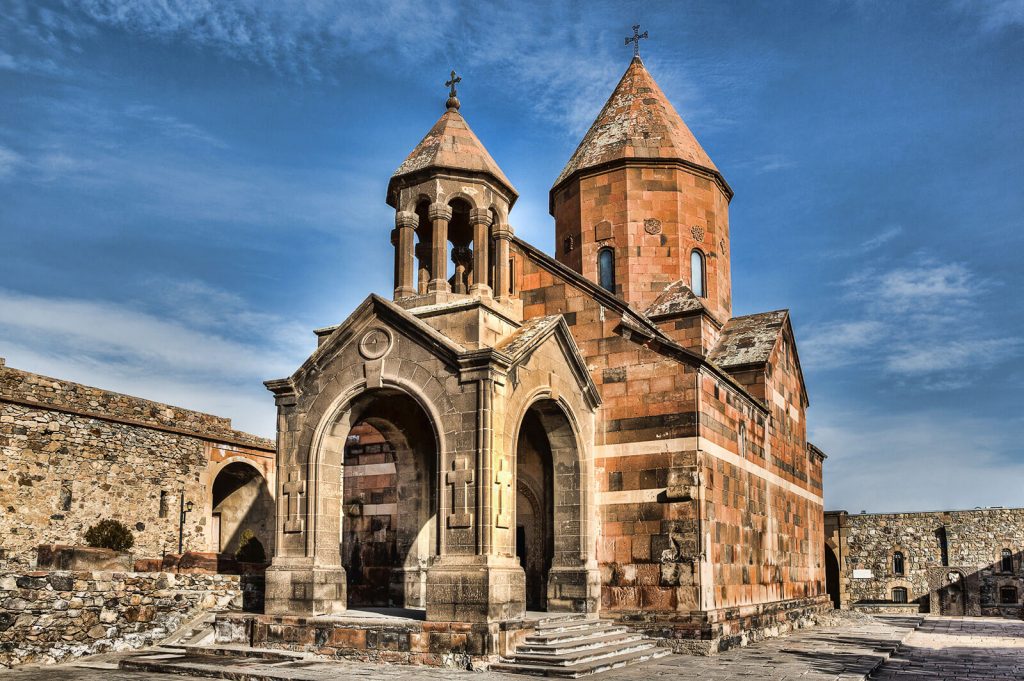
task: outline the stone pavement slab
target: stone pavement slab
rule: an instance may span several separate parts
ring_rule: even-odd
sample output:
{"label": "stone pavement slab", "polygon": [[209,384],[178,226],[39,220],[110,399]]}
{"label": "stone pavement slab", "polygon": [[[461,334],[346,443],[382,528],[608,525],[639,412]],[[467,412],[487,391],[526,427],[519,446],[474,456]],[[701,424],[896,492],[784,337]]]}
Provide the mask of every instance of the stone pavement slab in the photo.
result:
{"label": "stone pavement slab", "polygon": [[908,680],[935,681],[979,681],[1024,679],[1024,621],[995,618],[963,617],[928,617],[920,629],[912,633],[898,652],[882,666],[872,679],[877,681]]}
{"label": "stone pavement slab", "polygon": [[[805,629],[780,638],[762,641],[747,647],[734,649],[711,658],[674,655],[646,664],[600,674],[601,681],[635,681],[662,678],[683,681],[715,681],[729,679],[767,679],[773,681],[862,681],[887,658],[920,622],[920,617],[876,618],[847,616],[836,626]],[[355,678],[384,681],[401,678],[417,681],[517,681],[526,677],[494,672],[471,672],[425,667],[395,666],[337,661],[297,661],[235,660],[213,656],[175,656],[179,662],[169,667],[176,675],[113,669],[118,659],[145,657],[146,652],[125,656],[85,660],[70,665],[0,672],[0,681],[39,681],[57,679],[72,681],[164,681],[182,678],[180,674],[188,671],[204,673],[210,678],[244,679],[248,681],[320,681]]]}

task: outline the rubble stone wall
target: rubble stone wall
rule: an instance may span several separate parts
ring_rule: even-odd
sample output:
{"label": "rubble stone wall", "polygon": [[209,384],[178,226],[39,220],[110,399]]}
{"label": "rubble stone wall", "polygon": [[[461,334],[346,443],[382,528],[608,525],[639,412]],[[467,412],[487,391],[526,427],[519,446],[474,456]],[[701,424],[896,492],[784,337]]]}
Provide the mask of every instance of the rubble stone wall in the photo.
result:
{"label": "rubble stone wall", "polygon": [[[238,458],[251,462],[267,480],[273,481],[273,442],[230,429],[229,420],[12,369],[0,361],[0,549],[8,558],[29,566],[39,544],[82,544],[87,527],[106,517],[123,521],[134,533],[136,558],[155,558],[178,551],[179,512],[182,495],[196,506],[184,523],[184,550],[210,551],[210,499],[217,463]],[[261,539],[270,550],[272,537]]]}
{"label": "rubble stone wall", "polygon": [[241,599],[239,576],[153,573],[81,572],[33,572],[0,570],[0,667],[11,667],[30,662],[49,664],[80,656],[142,647],[158,641],[204,610],[226,606]]}
{"label": "rubble stone wall", "polygon": [[[948,566],[963,572],[964,582],[973,593],[967,594],[968,602],[976,602],[981,611],[966,614],[1013,615],[1020,612],[1024,598],[1024,569],[1022,557],[1024,546],[1024,509],[992,508],[958,511],[941,511],[916,513],[858,514],[832,513],[833,541],[837,542],[843,591],[842,606],[862,608],[872,604],[891,602],[893,588],[906,588],[908,600],[937,613],[937,604],[930,603],[929,568]],[[895,573],[893,557],[897,551],[904,555],[904,575]],[[1016,589],[1016,603],[1002,602],[1004,588]],[[1004,549],[1010,552],[1010,570],[1004,569],[1001,558]]]}

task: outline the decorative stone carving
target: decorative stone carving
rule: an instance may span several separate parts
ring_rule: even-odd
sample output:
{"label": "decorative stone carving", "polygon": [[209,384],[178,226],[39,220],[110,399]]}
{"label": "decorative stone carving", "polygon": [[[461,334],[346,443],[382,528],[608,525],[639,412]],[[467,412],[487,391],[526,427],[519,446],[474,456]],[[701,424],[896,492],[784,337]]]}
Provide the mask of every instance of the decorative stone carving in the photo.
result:
{"label": "decorative stone carving", "polygon": [[704,240],[705,232],[705,228],[695,225],[691,227],[691,234],[694,240],[701,242]]}
{"label": "decorative stone carving", "polygon": [[644,220],[644,226],[645,232],[652,235],[656,235],[662,233],[662,224],[660,220],[656,218],[648,218]]}
{"label": "decorative stone carving", "polygon": [[282,494],[286,500],[287,518],[285,521],[283,531],[286,533],[295,533],[302,532],[304,525],[299,506],[300,496],[305,493],[305,481],[301,480],[297,471],[289,472],[288,481],[282,484]]}
{"label": "decorative stone carving", "polygon": [[367,332],[360,341],[359,346],[359,352],[365,358],[371,360],[378,359],[384,356],[391,349],[392,341],[390,334],[385,330],[378,327]]}
{"label": "decorative stone carving", "polygon": [[452,464],[452,470],[446,473],[446,483],[452,486],[452,495],[451,512],[448,517],[448,527],[453,528],[468,528],[472,526],[472,513],[469,507],[469,486],[475,482],[474,471],[469,466],[468,457],[460,456],[455,459]]}
{"label": "decorative stone carving", "polygon": [[497,500],[496,505],[497,511],[495,525],[499,528],[510,528],[512,524],[512,511],[515,501],[512,491],[513,476],[507,467],[505,459],[500,459],[499,468],[495,473],[495,484],[497,488]]}
{"label": "decorative stone carving", "polygon": [[574,250],[575,246],[575,241],[574,236],[570,235],[565,237],[563,245],[564,253],[568,253]]}

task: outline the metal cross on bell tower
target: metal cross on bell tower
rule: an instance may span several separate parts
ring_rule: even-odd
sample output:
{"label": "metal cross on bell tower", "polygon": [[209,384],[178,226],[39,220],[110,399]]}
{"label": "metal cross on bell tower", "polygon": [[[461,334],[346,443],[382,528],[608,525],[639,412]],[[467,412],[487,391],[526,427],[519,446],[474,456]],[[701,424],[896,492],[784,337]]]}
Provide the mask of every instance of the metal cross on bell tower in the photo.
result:
{"label": "metal cross on bell tower", "polygon": [[639,57],[639,39],[648,39],[648,32],[644,31],[641,35],[639,31],[640,25],[632,25],[634,36],[625,38],[625,45],[629,45],[631,42],[634,43],[634,58]]}
{"label": "metal cross on bell tower", "polygon": [[460,106],[460,103],[457,97],[456,85],[463,79],[461,77],[456,75],[456,71],[452,70],[450,74],[450,79],[445,82],[445,86],[450,88],[449,95],[446,106],[449,110],[458,110]]}

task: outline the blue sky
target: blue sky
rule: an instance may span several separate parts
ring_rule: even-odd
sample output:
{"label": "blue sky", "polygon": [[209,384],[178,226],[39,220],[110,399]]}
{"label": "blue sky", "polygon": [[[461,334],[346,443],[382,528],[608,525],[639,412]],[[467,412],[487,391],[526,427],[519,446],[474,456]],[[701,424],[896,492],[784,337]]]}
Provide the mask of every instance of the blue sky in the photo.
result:
{"label": "blue sky", "polygon": [[546,211],[548,189],[632,56],[622,39],[636,21],[651,34],[641,47],[646,63],[737,193],[731,205],[735,314],[790,307],[811,399],[810,437],[831,455],[826,464],[827,506],[853,512],[1024,504],[1022,243],[1024,231],[1024,0],[899,2],[762,2],[396,3],[211,1],[206,0],[33,2],[0,0],[0,354],[16,367],[230,416],[238,428],[272,436],[274,404],[260,382],[289,374],[315,346],[311,329],[341,321],[370,291],[389,292],[393,214],[383,201],[389,175],[443,111],[448,70],[460,71],[462,112],[522,195],[510,218],[518,234],[551,252],[554,226]]}

